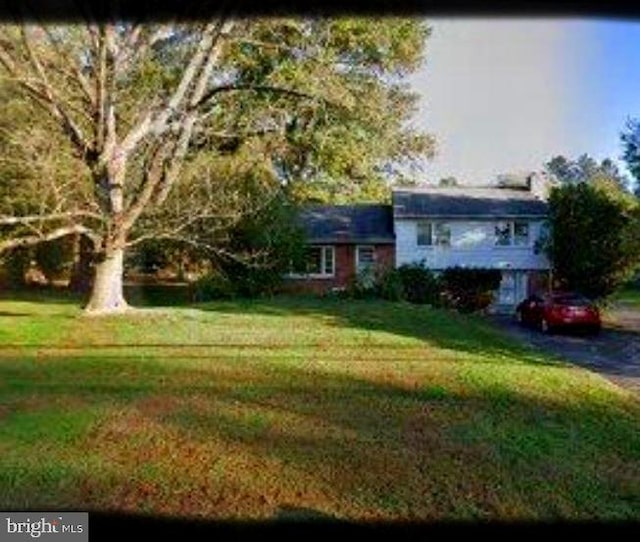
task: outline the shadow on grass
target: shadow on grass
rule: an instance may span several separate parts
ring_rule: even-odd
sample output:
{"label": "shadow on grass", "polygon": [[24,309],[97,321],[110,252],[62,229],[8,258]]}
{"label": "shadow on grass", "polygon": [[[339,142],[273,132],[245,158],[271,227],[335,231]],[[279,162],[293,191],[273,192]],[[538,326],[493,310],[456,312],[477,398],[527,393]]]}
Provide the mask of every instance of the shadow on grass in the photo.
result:
{"label": "shadow on grass", "polygon": [[[431,345],[450,350],[485,356],[498,361],[503,358],[518,359],[524,362],[555,365],[561,362],[550,355],[526,345],[508,336],[481,315],[466,315],[451,311],[404,303],[395,303],[377,300],[350,300],[329,298],[321,299],[310,297],[282,297],[269,299],[195,305],[199,310],[226,313],[270,315],[286,318],[290,316],[330,316],[337,326],[385,333],[421,340],[425,345]],[[402,349],[404,345],[395,345],[394,348]],[[373,348],[380,348],[376,343]]]}
{"label": "shadow on grass", "polygon": [[[218,457],[201,456],[195,465],[186,453],[196,445],[207,451],[212,443],[226,443],[224,449],[245,461],[241,464],[260,480],[273,464],[290,466],[289,474],[301,478],[292,485],[304,495],[310,483],[317,496],[298,503],[277,470],[272,471],[273,482],[254,491],[270,492],[268,500],[279,502],[275,517],[282,518],[283,506],[323,512],[331,502],[337,517],[347,517],[353,503],[384,516],[420,519],[452,519],[497,518],[507,510],[517,510],[519,517],[638,518],[640,506],[640,409],[607,393],[590,395],[579,401],[551,393],[544,399],[495,385],[468,383],[468,391],[457,392],[428,381],[413,387],[381,382],[355,375],[291,367],[276,372],[259,363],[228,375],[187,368],[172,370],[150,361],[141,364],[137,375],[121,365],[99,357],[73,361],[60,357],[44,364],[19,361],[0,364],[0,381],[4,383],[4,427],[0,434],[10,446],[24,446],[19,433],[12,432],[12,416],[21,416],[29,409],[20,402],[36,399],[34,410],[60,409],[66,397],[78,412],[94,407],[115,409],[128,421],[112,434],[106,420],[84,430],[78,444],[85,453],[119,457],[118,450],[127,446],[132,469],[145,462],[170,460],[171,470],[160,474],[163,484],[205,484]],[[224,479],[220,488],[207,486],[207,491],[221,491],[217,503],[225,509]],[[123,469],[121,484],[134,486]],[[46,428],[41,428],[45,442],[37,443],[46,451]],[[242,479],[243,473],[230,472],[227,477]],[[139,424],[134,420],[152,420],[152,425]],[[182,513],[197,515],[198,507]],[[34,486],[33,492],[52,489]],[[308,500],[318,498],[317,507]]]}

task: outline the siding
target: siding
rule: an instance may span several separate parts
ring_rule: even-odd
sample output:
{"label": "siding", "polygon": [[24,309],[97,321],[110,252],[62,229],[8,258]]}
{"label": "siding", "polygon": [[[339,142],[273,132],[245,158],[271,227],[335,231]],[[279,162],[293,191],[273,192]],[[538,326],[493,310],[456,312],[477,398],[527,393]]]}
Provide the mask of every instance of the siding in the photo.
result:
{"label": "siding", "polygon": [[494,234],[495,220],[446,220],[451,229],[451,247],[417,246],[417,221],[409,219],[395,219],[396,245],[396,266],[425,260],[428,267],[435,269],[443,269],[454,265],[505,269],[536,270],[548,269],[549,265],[544,254],[535,254],[533,245],[539,236],[542,220],[530,220],[530,247],[497,247],[494,243]]}

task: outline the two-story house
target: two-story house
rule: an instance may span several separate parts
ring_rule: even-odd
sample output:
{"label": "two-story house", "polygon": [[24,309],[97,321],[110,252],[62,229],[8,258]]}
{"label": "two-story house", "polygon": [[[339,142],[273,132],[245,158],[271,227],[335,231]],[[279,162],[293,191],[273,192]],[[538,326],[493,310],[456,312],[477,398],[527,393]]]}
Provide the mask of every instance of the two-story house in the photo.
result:
{"label": "two-story house", "polygon": [[538,249],[536,242],[540,237],[547,212],[547,205],[540,195],[527,186],[522,188],[435,187],[398,190],[393,192],[394,229],[396,241],[395,265],[424,261],[428,267],[436,271],[455,266],[502,269],[502,281],[496,297],[496,305],[513,306],[534,290],[543,289],[549,264],[545,256]]}
{"label": "two-story house", "polygon": [[549,263],[537,246],[547,214],[546,196],[550,185],[546,177],[534,174],[519,185],[484,187],[415,187],[394,189],[392,196],[392,206],[326,206],[306,210],[302,217],[302,223],[307,233],[311,258],[317,259],[316,272],[308,276],[299,275],[293,278],[298,289],[306,289],[320,292],[347,286],[349,282],[364,265],[394,266],[424,261],[426,266],[437,272],[453,266],[493,268],[502,270],[502,281],[494,304],[499,307],[512,307],[529,294],[546,288]]}

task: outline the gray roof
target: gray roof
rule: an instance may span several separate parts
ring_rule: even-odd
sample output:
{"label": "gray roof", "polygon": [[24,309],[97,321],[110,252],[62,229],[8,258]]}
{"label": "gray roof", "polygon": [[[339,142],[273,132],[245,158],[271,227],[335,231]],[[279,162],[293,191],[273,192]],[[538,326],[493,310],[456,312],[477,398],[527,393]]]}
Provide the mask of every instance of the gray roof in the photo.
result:
{"label": "gray roof", "polygon": [[394,242],[392,207],[388,205],[363,205],[317,205],[308,207],[301,211],[300,217],[302,225],[307,237],[307,241],[311,243],[374,243],[385,244]]}
{"label": "gray roof", "polygon": [[532,195],[528,190],[503,188],[459,187],[437,187],[401,188],[393,191],[393,205],[396,218],[443,217],[543,217],[547,215],[548,207],[546,203]]}

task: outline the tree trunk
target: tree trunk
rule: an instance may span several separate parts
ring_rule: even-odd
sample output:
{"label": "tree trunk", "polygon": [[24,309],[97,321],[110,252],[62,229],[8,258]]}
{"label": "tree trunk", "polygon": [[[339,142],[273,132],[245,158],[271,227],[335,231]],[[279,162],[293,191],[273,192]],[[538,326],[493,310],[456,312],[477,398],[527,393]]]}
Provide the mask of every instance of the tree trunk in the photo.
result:
{"label": "tree trunk", "polygon": [[128,305],[124,299],[123,288],[123,259],[124,253],[123,249],[114,249],[106,254],[104,258],[95,265],[95,275],[92,287],[90,299],[84,310],[90,314],[107,314],[122,313],[128,309]]}
{"label": "tree trunk", "polygon": [[69,289],[74,292],[88,295],[93,281],[93,265],[92,261],[93,255],[95,249],[92,241],[87,236],[79,234],[74,238],[74,259],[73,266],[69,283]]}

